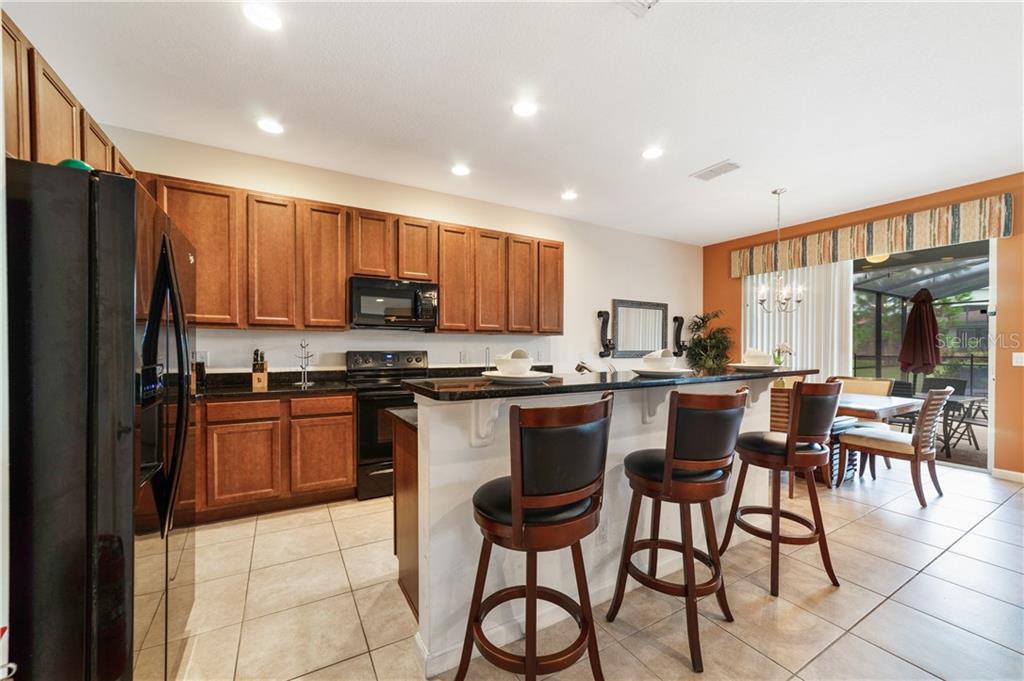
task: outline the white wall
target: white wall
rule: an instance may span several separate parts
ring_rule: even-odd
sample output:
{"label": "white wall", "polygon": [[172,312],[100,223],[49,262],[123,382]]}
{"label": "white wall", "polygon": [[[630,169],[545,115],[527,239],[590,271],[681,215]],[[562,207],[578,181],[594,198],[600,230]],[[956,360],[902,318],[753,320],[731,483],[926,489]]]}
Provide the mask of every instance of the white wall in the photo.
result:
{"label": "white wall", "polygon": [[[702,296],[702,250],[698,247],[480,201],[181,141],[109,126],[103,126],[136,169],[255,190],[501,230],[565,242],[565,301],[564,336],[549,337],[467,334],[425,334],[413,332],[360,330],[342,332],[237,330],[199,330],[197,348],[208,351],[210,368],[248,368],[253,347],[265,350],[271,370],[295,367],[299,339],[307,337],[312,351],[320,353],[320,366],[341,364],[340,352],[361,349],[427,349],[431,365],[459,364],[460,352],[465,363],[483,363],[485,346],[495,353],[518,347],[527,348],[539,361],[555,363],[556,372],[570,371],[580,359],[599,365],[597,310],[610,310],[612,297],[668,303],[670,315],[692,315],[700,311]],[[612,360],[618,368],[633,365],[637,360]]]}

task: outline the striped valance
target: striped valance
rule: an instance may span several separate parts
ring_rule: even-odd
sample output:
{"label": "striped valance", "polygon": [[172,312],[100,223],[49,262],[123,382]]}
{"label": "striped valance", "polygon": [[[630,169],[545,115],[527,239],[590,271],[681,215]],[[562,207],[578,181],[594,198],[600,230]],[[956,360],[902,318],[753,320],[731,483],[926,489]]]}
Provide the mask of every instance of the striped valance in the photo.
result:
{"label": "striped valance", "polygon": [[737,278],[749,275],[863,258],[869,255],[905,252],[1012,235],[1012,195],[1005,193],[880,220],[841,227],[796,238],[782,240],[780,252],[776,255],[776,246],[774,242],[731,251],[731,277]]}

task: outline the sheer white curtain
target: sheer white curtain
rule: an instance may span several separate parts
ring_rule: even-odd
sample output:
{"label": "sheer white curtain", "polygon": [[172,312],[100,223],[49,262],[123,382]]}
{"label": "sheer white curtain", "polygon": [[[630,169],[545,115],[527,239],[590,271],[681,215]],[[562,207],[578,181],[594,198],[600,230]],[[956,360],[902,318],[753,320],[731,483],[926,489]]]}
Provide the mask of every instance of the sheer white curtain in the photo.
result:
{"label": "sheer white curtain", "polygon": [[784,271],[785,280],[795,287],[803,286],[805,300],[791,313],[774,312],[767,313],[757,304],[757,291],[762,284],[773,285],[775,273],[766,273],[744,277],[743,286],[744,313],[742,335],[744,352],[749,348],[771,353],[779,343],[788,343],[794,354],[786,363],[797,368],[815,368],[820,370],[820,375],[812,380],[821,381],[831,375],[848,375],[852,374],[853,278],[852,260]]}

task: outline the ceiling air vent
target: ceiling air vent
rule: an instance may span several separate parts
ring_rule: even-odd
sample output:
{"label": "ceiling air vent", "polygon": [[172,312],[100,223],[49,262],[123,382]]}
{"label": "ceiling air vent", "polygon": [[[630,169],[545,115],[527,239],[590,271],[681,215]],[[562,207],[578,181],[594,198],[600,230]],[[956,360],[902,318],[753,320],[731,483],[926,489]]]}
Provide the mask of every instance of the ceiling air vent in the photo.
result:
{"label": "ceiling air vent", "polygon": [[739,168],[740,165],[730,160],[724,160],[703,169],[692,174],[691,177],[706,181],[710,181]]}

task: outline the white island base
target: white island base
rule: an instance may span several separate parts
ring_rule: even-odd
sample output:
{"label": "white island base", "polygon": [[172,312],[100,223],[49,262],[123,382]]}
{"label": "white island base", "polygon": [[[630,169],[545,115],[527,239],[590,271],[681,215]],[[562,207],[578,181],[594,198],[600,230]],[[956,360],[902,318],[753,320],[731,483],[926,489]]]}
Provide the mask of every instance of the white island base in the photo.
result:
{"label": "white island base", "polygon": [[[512,403],[530,407],[577,405],[599,400],[601,391],[494,399],[440,401],[418,394],[419,627],[416,639],[428,679],[458,665],[482,539],[473,517],[472,496],[481,483],[510,473],[508,409]],[[617,390],[611,424],[603,506],[598,530],[581,541],[593,605],[608,601],[613,593],[631,493],[623,468],[623,457],[638,449],[665,446],[669,392],[673,389],[700,394],[731,394],[744,384],[751,390],[742,430],[768,430],[771,377],[737,380]],[[521,599],[496,607],[485,620],[484,629],[491,641],[501,646],[524,637],[525,607]],[[484,596],[504,587],[525,583],[525,554],[494,546]],[[569,549],[538,554],[538,582],[576,598],[577,592]],[[768,471],[750,467],[742,503],[768,505]],[[729,493],[711,503],[719,539],[723,536],[740,463],[736,462]],[[678,505],[663,503],[660,536],[680,541]],[[538,605],[538,628],[544,628],[569,616],[561,609],[542,600]],[[659,575],[664,576],[682,569],[681,555],[671,551],[659,551]],[[643,503],[637,537],[650,536],[650,500]],[[700,513],[693,514],[695,546],[706,550]],[[750,535],[737,531],[730,545],[747,540]],[[640,586],[635,580],[628,579],[627,590]],[[633,557],[645,567],[646,555]]]}

